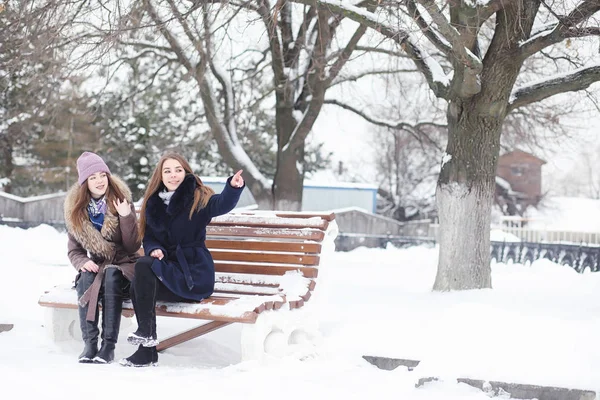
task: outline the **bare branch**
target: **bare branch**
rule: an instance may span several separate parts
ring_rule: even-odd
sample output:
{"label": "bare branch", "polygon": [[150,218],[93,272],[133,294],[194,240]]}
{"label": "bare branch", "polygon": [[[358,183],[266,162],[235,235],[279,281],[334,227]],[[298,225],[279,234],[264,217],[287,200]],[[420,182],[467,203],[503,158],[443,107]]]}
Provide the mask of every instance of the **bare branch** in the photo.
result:
{"label": "bare branch", "polygon": [[149,15],[169,44],[172,50],[176,55],[180,63],[191,73],[194,71],[194,67],[191,61],[186,57],[185,52],[177,40],[167,28],[165,24],[161,20],[158,14],[154,8],[149,0],[145,0],[144,3]]}
{"label": "bare branch", "polygon": [[578,38],[588,36],[600,35],[600,27],[576,27],[581,23],[587,20],[600,10],[600,0],[586,0],[581,3],[567,16],[556,16],[560,21],[545,27],[547,28],[535,34],[521,45],[520,55],[523,60],[548,47],[569,38]]}
{"label": "bare branch", "polygon": [[328,87],[332,83],[349,59],[356,46],[365,33],[366,33],[367,27],[361,24],[356,30],[344,49],[330,69],[329,72],[329,76],[325,83]]}
{"label": "bare branch", "polygon": [[407,8],[411,15],[411,16],[421,29],[425,36],[441,51],[448,56],[452,51],[451,45],[445,38],[441,37],[439,33],[435,30],[429,22],[427,22],[421,14],[414,0],[407,0]]}
{"label": "bare branch", "polygon": [[418,123],[414,125],[402,121],[396,122],[392,122],[378,119],[368,115],[364,112],[352,106],[334,99],[324,99],[324,104],[336,105],[361,117],[367,121],[375,125],[396,130],[403,130],[407,132],[417,140],[426,139],[439,150],[443,150],[439,147],[438,143],[419,129],[425,126],[433,126],[441,128],[445,128],[447,126],[433,123]]}
{"label": "bare branch", "polygon": [[450,43],[452,50],[451,54],[455,57],[466,67],[470,70],[472,75],[478,75],[482,69],[482,63],[480,59],[472,53],[465,47],[465,43],[458,30],[451,25],[437,5],[434,0],[416,0],[424,6],[435,24],[439,27],[440,31],[446,40]]}
{"label": "bare branch", "polygon": [[420,71],[416,69],[393,69],[385,68],[387,69],[375,70],[371,70],[356,74],[345,76],[338,77],[330,86],[334,86],[342,83],[352,81],[356,81],[362,78],[367,76],[380,75],[391,75],[403,73],[420,73]]}
{"label": "bare branch", "polygon": [[517,2],[519,0],[490,0],[485,4],[477,7],[478,9],[477,13],[477,17],[480,21],[480,26],[493,15],[497,12]]}
{"label": "bare branch", "polygon": [[404,58],[408,58],[408,56],[404,53],[399,52],[382,48],[378,47],[366,46],[356,46],[355,51],[362,51],[367,52],[380,53],[390,55],[395,57]]}
{"label": "bare branch", "polygon": [[266,28],[272,55],[272,66],[276,85],[279,85],[285,81],[284,65],[284,58],[278,36],[276,30],[276,23],[273,19],[270,13],[270,8],[268,0],[257,0],[258,6],[258,12]]}
{"label": "bare branch", "polygon": [[[449,89],[449,79],[443,71],[439,63],[435,60],[411,38],[407,31],[390,27],[377,19],[377,16],[362,9],[351,5],[332,3],[322,1],[320,2],[334,12],[340,13],[350,19],[375,30],[401,45],[402,49],[406,52],[426,78],[429,86],[436,96],[442,98],[447,98]],[[304,4],[312,4],[315,0],[293,0],[296,2]]]}
{"label": "bare branch", "polygon": [[600,65],[599,65],[579,69],[565,75],[563,75],[530,85],[519,88],[514,91],[508,108],[509,112],[517,108],[545,99],[554,95],[571,91],[579,91],[587,88],[594,83],[600,81]]}

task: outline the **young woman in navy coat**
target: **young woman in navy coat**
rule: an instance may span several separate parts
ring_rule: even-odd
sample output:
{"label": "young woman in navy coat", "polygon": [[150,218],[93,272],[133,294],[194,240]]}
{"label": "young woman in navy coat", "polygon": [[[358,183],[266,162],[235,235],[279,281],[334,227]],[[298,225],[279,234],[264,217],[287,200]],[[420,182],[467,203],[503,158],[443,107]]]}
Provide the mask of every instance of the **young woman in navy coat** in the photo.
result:
{"label": "young woman in navy coat", "polygon": [[135,266],[135,276],[131,292],[138,328],[136,332],[129,334],[128,342],[139,346],[137,351],[128,358],[121,360],[121,364],[128,366],[148,366],[157,364],[158,357],[156,349],[157,344],[155,307],[157,300],[172,301],[199,301],[208,297],[214,292],[215,272],[213,259],[205,244],[207,226],[213,217],[228,213],[236,206],[244,186],[241,170],[227,180],[225,187],[220,194],[216,194],[193,173],[189,164],[181,155],[173,153],[162,156],[153,173],[145,193],[140,214],[140,233],[142,237],[145,256],[139,259]]}

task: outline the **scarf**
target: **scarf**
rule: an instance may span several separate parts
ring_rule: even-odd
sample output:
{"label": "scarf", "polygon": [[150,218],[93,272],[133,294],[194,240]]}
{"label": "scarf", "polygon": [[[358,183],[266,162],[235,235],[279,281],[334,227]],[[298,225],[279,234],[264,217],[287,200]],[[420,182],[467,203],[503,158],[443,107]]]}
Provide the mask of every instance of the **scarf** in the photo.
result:
{"label": "scarf", "polygon": [[92,198],[88,204],[87,209],[90,220],[95,228],[100,232],[103,225],[105,215],[107,210],[107,206],[105,196],[97,200]]}
{"label": "scarf", "polygon": [[172,197],[175,192],[176,191],[171,191],[171,192],[164,190],[166,191],[159,192],[158,195],[163,201],[163,203],[167,206],[168,206]]}

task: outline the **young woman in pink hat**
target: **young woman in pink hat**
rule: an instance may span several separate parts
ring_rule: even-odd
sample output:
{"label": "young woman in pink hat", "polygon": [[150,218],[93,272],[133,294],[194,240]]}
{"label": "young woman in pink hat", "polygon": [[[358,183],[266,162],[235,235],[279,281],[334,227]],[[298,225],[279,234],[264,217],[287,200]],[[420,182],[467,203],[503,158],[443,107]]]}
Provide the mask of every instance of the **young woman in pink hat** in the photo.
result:
{"label": "young woman in pink hat", "polygon": [[[111,363],[114,359],[114,349],[118,338],[121,316],[123,296],[128,293],[129,282],[133,280],[135,263],[138,258],[137,252],[141,244],[139,237],[135,210],[132,201],[131,191],[122,180],[111,174],[108,167],[101,157],[94,153],[84,152],[77,161],[78,181],[68,192],[64,205],[65,222],[68,233],[68,257],[78,272],[75,282],[79,305],[79,316],[84,348],[79,358],[80,363]],[[98,303],[99,299],[102,303],[102,345],[98,351],[98,337],[100,333],[98,326],[99,314]]]}

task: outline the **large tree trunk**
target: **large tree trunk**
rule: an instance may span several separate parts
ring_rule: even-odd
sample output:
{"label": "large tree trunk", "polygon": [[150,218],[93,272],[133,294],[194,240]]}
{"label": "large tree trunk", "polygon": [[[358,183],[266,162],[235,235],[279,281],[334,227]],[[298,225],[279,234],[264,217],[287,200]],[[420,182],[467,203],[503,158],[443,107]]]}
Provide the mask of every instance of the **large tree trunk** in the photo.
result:
{"label": "large tree trunk", "polygon": [[[479,92],[470,90],[476,87],[464,83],[479,83],[468,80],[467,68],[454,59],[454,73],[447,113],[448,129],[448,144],[436,191],[436,198],[440,222],[439,244],[440,248],[437,274],[433,289],[441,291],[491,288],[490,235],[491,209],[495,187],[495,178],[502,125],[506,117],[510,96],[523,61],[515,56],[516,44],[528,37],[539,6],[539,1],[529,1],[525,3],[517,2],[508,5],[496,15],[496,31],[484,58],[480,80],[481,88]],[[478,46],[474,36],[460,26],[465,16],[456,9],[452,16],[452,22],[459,27],[468,47],[477,53]]]}
{"label": "large tree trunk", "polygon": [[446,153],[437,186],[436,199],[440,221],[439,242],[440,248],[438,270],[433,289],[438,291],[461,290],[481,288],[491,288],[490,245],[490,216],[495,183],[495,176],[499,147],[502,119],[482,111],[482,106],[474,100],[463,102],[459,101],[451,102],[448,108],[448,117],[449,138]]}

